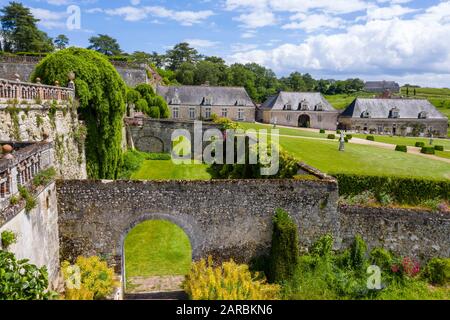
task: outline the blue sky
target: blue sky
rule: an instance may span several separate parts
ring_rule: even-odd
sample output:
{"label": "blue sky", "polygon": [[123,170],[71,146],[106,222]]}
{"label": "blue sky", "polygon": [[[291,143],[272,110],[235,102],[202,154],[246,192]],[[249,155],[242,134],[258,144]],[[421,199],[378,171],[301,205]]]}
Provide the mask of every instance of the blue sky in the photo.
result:
{"label": "blue sky", "polygon": [[[105,33],[117,38],[123,50],[129,52],[138,51],[156,51],[161,53],[178,42],[188,41],[203,54],[222,56],[228,63],[239,62],[257,62],[273,69],[280,77],[294,71],[308,72],[317,77],[341,79],[349,77],[360,77],[367,80],[374,79],[396,80],[402,83],[413,83],[425,86],[450,87],[450,1],[370,0],[207,0],[188,1],[142,0],[23,0],[23,4],[31,8],[36,17],[41,18],[40,27],[52,37],[64,32],[69,37],[72,45],[87,47],[89,37],[101,33]],[[78,5],[81,11],[81,29],[67,30],[68,9],[69,5]],[[5,0],[0,0],[2,6],[9,2]]]}

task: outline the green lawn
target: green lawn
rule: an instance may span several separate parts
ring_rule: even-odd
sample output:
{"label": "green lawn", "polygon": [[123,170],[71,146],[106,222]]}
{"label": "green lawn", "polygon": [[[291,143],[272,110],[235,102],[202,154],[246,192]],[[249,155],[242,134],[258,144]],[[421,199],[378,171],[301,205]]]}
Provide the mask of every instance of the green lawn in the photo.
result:
{"label": "green lawn", "polygon": [[[276,129],[278,129],[281,136],[282,135],[287,135],[304,137],[321,138],[326,138],[328,134],[321,134],[318,129],[314,131],[305,130],[301,130],[293,128],[286,128],[277,126]],[[270,131],[273,127],[274,126],[269,124],[253,123],[243,122],[239,122],[240,127],[244,129],[244,130],[251,129],[258,129],[256,130],[264,129],[268,130],[268,134]]]}
{"label": "green lawn", "polygon": [[125,240],[125,265],[127,277],[144,276],[186,275],[190,269],[192,258],[192,251],[189,239],[182,229],[171,222],[159,220],[153,220],[151,221],[146,221],[136,226],[128,235]]}
{"label": "green lawn", "polygon": [[280,142],[281,146],[287,151],[300,160],[327,173],[348,173],[378,175],[391,175],[450,179],[450,167],[448,163],[430,159],[417,155],[408,154],[370,146],[351,144],[346,144],[346,149],[343,153],[338,151],[338,141],[316,141],[304,139],[281,137]]}
{"label": "green lawn", "polygon": [[176,165],[170,160],[145,160],[138,171],[132,174],[131,179],[136,180],[209,180],[211,177],[207,170],[209,166],[204,164],[196,164],[190,165],[184,164]]}
{"label": "green lawn", "polygon": [[[372,135],[375,137],[375,141],[397,145],[401,145],[414,146],[416,142],[423,142],[427,145],[429,145],[429,138],[409,137],[388,136]],[[433,145],[443,145],[445,150],[450,150],[450,139],[433,139]],[[352,136],[359,138],[366,139],[367,135],[360,134],[356,134]]]}
{"label": "green lawn", "polygon": [[344,109],[350,105],[353,101],[354,99],[358,97],[365,98],[370,98],[374,97],[374,93],[361,92],[357,92],[359,93],[349,94],[324,95],[327,100],[334,108],[339,109]]}

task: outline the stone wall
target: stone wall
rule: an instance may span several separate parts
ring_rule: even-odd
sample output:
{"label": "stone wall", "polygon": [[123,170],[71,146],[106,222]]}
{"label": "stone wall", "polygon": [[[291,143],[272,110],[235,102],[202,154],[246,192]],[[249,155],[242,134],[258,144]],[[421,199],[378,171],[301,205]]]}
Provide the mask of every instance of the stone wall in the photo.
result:
{"label": "stone wall", "polygon": [[[226,109],[226,117],[234,121],[255,122],[255,107],[241,106],[201,106],[197,105],[193,106],[177,105],[169,105],[170,112],[171,118],[175,119],[184,120],[194,120],[190,118],[192,109],[195,113],[195,120],[205,119],[209,118],[214,114],[220,117],[223,117],[223,110]],[[174,110],[177,110],[178,116],[177,118],[174,118]]]}
{"label": "stone wall", "polygon": [[36,195],[37,203],[37,207],[28,213],[25,210],[23,201],[17,205],[0,212],[0,233],[6,230],[13,231],[17,236],[17,243],[10,246],[8,250],[16,255],[17,259],[29,259],[31,263],[40,267],[46,266],[48,271],[50,284],[52,288],[57,288],[59,279],[58,275],[60,262],[59,257],[58,213],[55,182],[48,185],[48,186],[40,188]]}
{"label": "stone wall", "polygon": [[24,81],[29,81],[32,73],[33,72],[36,65],[36,63],[21,63],[5,62],[1,62],[0,60],[0,78],[2,78],[10,80],[16,80],[16,76],[14,75],[18,74],[21,80]]}
{"label": "stone wall", "polygon": [[336,182],[332,180],[305,181],[299,180],[236,180],[228,181],[57,181],[61,251],[61,258],[73,260],[79,255],[103,255],[120,270],[123,248],[123,242],[128,232],[136,225],[146,220],[155,219],[162,219],[171,221],[183,228],[191,241],[194,259],[211,254],[220,260],[232,257],[238,261],[248,262],[251,257],[266,252],[270,246],[272,229],[272,218],[277,208],[282,208],[288,211],[298,224],[301,247],[308,247],[320,236],[327,233],[339,234],[339,222],[336,205],[338,194]]}
{"label": "stone wall", "polygon": [[280,125],[299,127],[299,119],[301,116],[305,116],[309,117],[309,128],[332,130],[336,130],[339,112],[335,111],[285,111],[281,110],[271,111],[264,111],[260,109],[258,112],[258,118],[262,118],[263,123],[276,123]]}
{"label": "stone wall", "polygon": [[45,102],[38,104],[34,101],[30,100],[21,102],[17,105],[12,105],[4,100],[0,101],[0,141],[22,141],[31,142],[42,141],[45,133],[49,135],[49,141],[53,141],[54,147],[54,164],[60,176],[69,179],[86,179],[86,166],[84,150],[83,127],[78,120],[77,112],[69,101],[59,101],[54,115],[52,115],[50,102]]}
{"label": "stone wall", "polygon": [[383,247],[399,254],[414,257],[423,260],[438,256],[446,257],[450,257],[450,216],[447,214],[442,214],[431,212],[401,209],[379,208],[353,207],[341,206],[339,218],[341,229],[341,236],[343,240],[343,245],[348,246],[357,234],[361,235],[366,241],[369,247]]}

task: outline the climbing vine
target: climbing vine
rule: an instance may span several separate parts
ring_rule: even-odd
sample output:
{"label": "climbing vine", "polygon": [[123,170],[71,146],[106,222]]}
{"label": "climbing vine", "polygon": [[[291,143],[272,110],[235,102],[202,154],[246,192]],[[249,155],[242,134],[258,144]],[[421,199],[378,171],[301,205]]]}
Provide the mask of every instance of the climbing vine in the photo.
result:
{"label": "climbing vine", "polygon": [[118,176],[122,161],[121,141],[122,137],[122,121],[125,111],[125,99],[126,87],[124,82],[114,67],[103,55],[90,50],[79,48],[69,48],[49,55],[38,64],[32,76],[33,80],[39,77],[44,83],[52,84],[58,81],[63,86],[67,86],[69,72],[75,72],[76,96],[79,102],[78,111],[81,117],[86,122],[87,134],[85,145],[88,177],[96,179],[113,179]]}
{"label": "climbing vine", "polygon": [[21,141],[20,129],[19,114],[19,108],[17,107],[18,101],[16,100],[10,100],[12,101],[8,101],[8,105],[6,109],[5,110],[10,116],[12,120],[13,127],[12,134],[13,139],[17,141]]}

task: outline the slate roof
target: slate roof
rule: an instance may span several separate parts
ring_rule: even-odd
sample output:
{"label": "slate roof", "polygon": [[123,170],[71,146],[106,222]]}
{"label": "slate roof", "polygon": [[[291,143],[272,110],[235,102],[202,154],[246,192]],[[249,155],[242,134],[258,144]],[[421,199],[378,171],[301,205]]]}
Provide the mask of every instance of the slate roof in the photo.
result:
{"label": "slate roof", "polygon": [[418,119],[421,112],[427,112],[427,119],[448,119],[443,115],[427,100],[421,99],[372,99],[356,98],[340,115],[344,117],[360,118],[364,111],[368,111],[370,115],[370,118],[376,118],[380,119],[389,117],[391,110],[396,109],[399,111],[399,119]]}
{"label": "slate roof", "polygon": [[222,106],[233,107],[244,106],[255,107],[255,105],[246,91],[244,87],[227,87],[205,86],[157,86],[156,90],[158,95],[162,96],[168,104],[193,105],[191,106],[205,105],[205,98],[209,98],[212,106]]}
{"label": "slate roof", "polygon": [[291,105],[292,110],[300,110],[300,104],[305,102],[308,107],[309,111],[314,111],[316,105],[321,104],[323,111],[336,111],[331,105],[323,96],[321,93],[309,92],[281,92],[268,98],[261,106],[261,108],[276,110],[283,110],[286,105]]}
{"label": "slate roof", "polygon": [[400,88],[400,85],[397,83],[393,81],[367,81],[365,84],[365,90],[371,91],[372,90],[378,90],[376,91],[389,89],[392,90],[397,90],[397,92]]}

